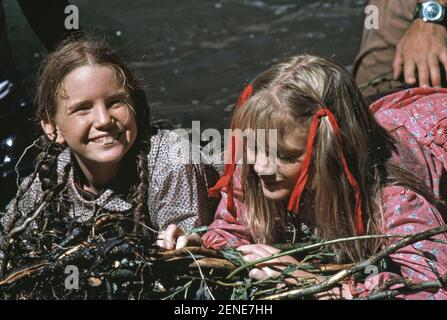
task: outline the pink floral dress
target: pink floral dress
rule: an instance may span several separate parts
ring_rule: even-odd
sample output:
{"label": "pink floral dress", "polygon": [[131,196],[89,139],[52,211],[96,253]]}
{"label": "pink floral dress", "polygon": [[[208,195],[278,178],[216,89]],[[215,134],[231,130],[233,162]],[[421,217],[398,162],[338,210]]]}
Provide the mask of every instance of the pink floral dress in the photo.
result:
{"label": "pink floral dress", "polygon": [[[398,151],[393,156],[394,161],[417,176],[440,197],[446,200],[447,186],[447,89],[417,88],[399,92],[385,97],[374,103],[371,107],[376,119],[396,140]],[[440,212],[422,196],[407,188],[399,186],[388,186],[383,189],[382,196],[383,207],[382,226],[383,234],[413,234],[445,224]],[[410,279],[415,283],[435,280],[447,272],[447,244],[425,240],[400,249],[390,256],[391,260],[398,265],[400,275]],[[209,230],[202,238],[205,246],[218,249],[226,246],[235,247],[254,242],[247,228],[245,213],[246,209],[242,198],[240,178],[240,170],[236,170],[234,178],[235,200],[236,215],[227,211],[225,189],[222,193],[222,199],[217,210],[214,222],[209,226]],[[381,286],[386,280],[400,276],[390,272],[382,272],[368,277],[364,283],[356,283],[350,279],[352,293],[356,296],[365,296]],[[447,287],[443,289],[427,291],[403,296],[407,299],[447,299]],[[441,234],[434,238],[447,242],[447,234]],[[400,239],[391,237],[385,245],[389,246]]]}

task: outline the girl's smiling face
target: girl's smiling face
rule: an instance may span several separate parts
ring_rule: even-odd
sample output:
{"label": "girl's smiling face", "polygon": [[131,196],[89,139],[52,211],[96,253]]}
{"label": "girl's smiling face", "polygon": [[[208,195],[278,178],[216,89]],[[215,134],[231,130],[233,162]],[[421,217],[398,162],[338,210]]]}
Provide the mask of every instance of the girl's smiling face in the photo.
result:
{"label": "girl's smiling face", "polygon": [[[307,135],[299,134],[295,132],[284,137],[281,146],[277,152],[276,163],[276,170],[264,152],[258,152],[255,159],[253,167],[254,172],[258,175],[264,195],[267,198],[276,201],[282,201],[288,199],[293,191],[297,181],[302,162],[305,156],[305,150]],[[254,156],[253,152],[250,153],[250,148],[248,148],[248,154],[249,158]]]}
{"label": "girl's smiling face", "polygon": [[137,127],[134,113],[130,108],[131,102],[123,82],[112,67],[101,65],[84,65],[75,69],[68,74],[61,84],[58,96],[58,107],[53,123],[41,122],[45,132],[50,135],[57,130],[57,142],[62,143],[66,142],[74,153],[78,161],[85,166],[98,165],[117,165],[129,150],[135,141],[137,134]]}

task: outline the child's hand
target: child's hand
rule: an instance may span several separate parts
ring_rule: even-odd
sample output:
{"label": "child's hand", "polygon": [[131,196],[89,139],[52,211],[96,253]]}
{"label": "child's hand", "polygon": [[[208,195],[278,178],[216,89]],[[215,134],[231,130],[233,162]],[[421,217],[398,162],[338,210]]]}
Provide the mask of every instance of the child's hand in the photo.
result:
{"label": "child's hand", "polygon": [[[269,266],[273,266],[279,269],[283,269],[289,265],[294,264],[298,264],[299,262],[291,256],[285,256],[277,258],[255,265],[258,267],[253,269],[248,273],[250,277],[256,280],[261,280],[272,277],[276,277],[280,275],[279,271],[272,270]],[[280,252],[280,250],[270,246],[262,244],[255,244],[251,245],[246,245],[236,248],[240,251],[244,253],[244,259],[248,262],[253,262],[260,259],[268,257],[276,253]]]}
{"label": "child's hand", "polygon": [[157,240],[157,245],[162,248],[167,250],[180,249],[187,246],[201,246],[201,237],[196,233],[189,234],[185,234],[176,224],[171,224],[164,230],[159,233]]}
{"label": "child's hand", "polygon": [[[271,267],[282,270],[290,265],[299,264],[297,260],[290,256],[283,256],[255,265],[258,267],[253,269],[248,273],[250,277],[256,280],[261,280],[272,277],[276,277],[280,275],[280,271],[274,271]],[[248,262],[253,262],[260,259],[268,257],[281,251],[268,245],[260,244],[254,244],[252,245],[246,245],[236,248],[244,253],[244,259]],[[297,270],[291,273],[291,275],[296,278],[300,277],[313,278],[318,281],[322,281],[322,278],[301,270]],[[287,279],[287,282],[296,283],[295,279]]]}
{"label": "child's hand", "polygon": [[[268,267],[269,266],[273,266],[278,269],[282,270],[289,265],[299,263],[297,260],[290,256],[285,256],[274,259],[258,264],[256,268],[252,269],[249,273],[250,277],[256,280],[263,280],[272,277],[278,277],[281,273]],[[253,262],[260,259],[268,257],[281,251],[268,245],[258,244],[246,245],[236,248],[240,251],[244,253],[244,259],[248,262]],[[343,283],[341,288],[334,288],[330,290],[316,294],[315,297],[320,300],[335,299],[352,299],[349,287],[346,283]],[[286,282],[293,285],[297,283],[296,278],[302,277],[315,279],[317,282],[321,282],[325,280],[325,278],[302,270],[297,270],[291,273],[292,278],[286,279]]]}

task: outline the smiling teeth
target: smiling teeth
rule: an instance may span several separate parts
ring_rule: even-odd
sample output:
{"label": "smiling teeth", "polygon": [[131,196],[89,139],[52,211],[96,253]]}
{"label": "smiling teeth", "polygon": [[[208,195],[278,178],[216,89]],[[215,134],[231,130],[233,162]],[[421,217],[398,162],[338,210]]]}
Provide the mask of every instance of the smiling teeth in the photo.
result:
{"label": "smiling teeth", "polygon": [[102,137],[94,140],[94,142],[99,144],[106,145],[112,144],[115,140],[113,136],[105,136],[107,137]]}

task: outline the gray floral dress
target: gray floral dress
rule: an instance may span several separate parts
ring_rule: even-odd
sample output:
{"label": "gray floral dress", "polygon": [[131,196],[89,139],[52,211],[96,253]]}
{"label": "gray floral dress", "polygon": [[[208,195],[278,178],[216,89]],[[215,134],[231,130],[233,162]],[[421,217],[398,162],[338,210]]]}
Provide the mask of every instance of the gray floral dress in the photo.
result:
{"label": "gray floral dress", "polygon": [[[152,228],[162,230],[170,224],[176,224],[185,231],[200,225],[207,225],[212,221],[215,208],[215,201],[210,200],[207,196],[207,189],[214,184],[218,177],[220,168],[203,162],[196,164],[192,163],[191,145],[188,141],[171,131],[162,130],[156,135],[152,136],[150,153],[148,155],[149,186],[148,191],[148,216]],[[77,187],[73,165],[74,158],[71,152],[67,147],[58,157],[58,180],[62,181],[63,173],[68,171],[67,190],[68,199],[70,203],[69,215],[78,222],[87,222],[96,216],[99,212],[120,213],[132,210],[131,202],[126,201],[126,197],[120,192],[119,180],[115,184],[102,189],[99,196],[91,197]],[[14,225],[21,225],[35,210],[43,196],[40,181],[36,178],[29,189],[17,203],[21,216]],[[13,200],[0,219],[1,225],[5,226],[11,221],[13,214]],[[4,234],[0,231],[0,244],[3,244]],[[26,177],[22,184],[27,183],[31,177]],[[32,222],[28,228],[34,227]]]}

